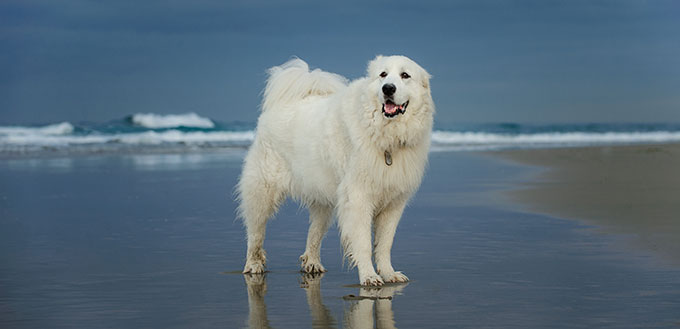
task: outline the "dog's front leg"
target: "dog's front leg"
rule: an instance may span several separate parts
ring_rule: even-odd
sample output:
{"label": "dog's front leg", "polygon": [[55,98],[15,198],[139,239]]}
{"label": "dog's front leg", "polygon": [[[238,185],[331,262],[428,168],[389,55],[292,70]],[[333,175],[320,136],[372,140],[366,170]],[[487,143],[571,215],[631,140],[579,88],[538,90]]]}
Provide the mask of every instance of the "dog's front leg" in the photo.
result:
{"label": "dog's front leg", "polygon": [[391,262],[391,250],[397,226],[403,213],[408,198],[404,196],[394,200],[377,215],[374,223],[375,233],[375,261],[378,272],[385,282],[404,282],[408,281],[408,277],[402,273],[393,269]]}
{"label": "dog's front leg", "polygon": [[361,285],[372,286],[379,286],[384,284],[383,280],[376,272],[372,263],[371,228],[374,207],[364,193],[355,189],[349,190],[343,188],[343,184],[341,184],[338,208],[338,224],[345,255],[350,260],[350,266],[357,266]]}

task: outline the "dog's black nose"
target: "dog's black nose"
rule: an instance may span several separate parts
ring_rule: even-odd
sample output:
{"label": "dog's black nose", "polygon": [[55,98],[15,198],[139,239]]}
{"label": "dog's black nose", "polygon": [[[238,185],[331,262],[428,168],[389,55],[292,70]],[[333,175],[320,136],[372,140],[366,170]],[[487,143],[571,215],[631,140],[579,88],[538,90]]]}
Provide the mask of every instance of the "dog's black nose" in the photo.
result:
{"label": "dog's black nose", "polygon": [[393,95],[396,91],[396,86],[393,84],[385,84],[382,86],[382,90],[385,95],[389,96]]}

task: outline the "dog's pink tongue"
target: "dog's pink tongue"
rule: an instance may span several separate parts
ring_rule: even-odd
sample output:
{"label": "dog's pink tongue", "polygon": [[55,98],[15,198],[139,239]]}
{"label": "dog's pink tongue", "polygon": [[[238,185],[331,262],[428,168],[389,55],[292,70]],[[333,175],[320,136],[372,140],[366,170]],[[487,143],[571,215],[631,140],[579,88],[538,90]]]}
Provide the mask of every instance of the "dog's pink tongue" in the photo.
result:
{"label": "dog's pink tongue", "polygon": [[395,104],[387,103],[385,105],[385,112],[389,114],[392,114],[396,112],[399,106]]}

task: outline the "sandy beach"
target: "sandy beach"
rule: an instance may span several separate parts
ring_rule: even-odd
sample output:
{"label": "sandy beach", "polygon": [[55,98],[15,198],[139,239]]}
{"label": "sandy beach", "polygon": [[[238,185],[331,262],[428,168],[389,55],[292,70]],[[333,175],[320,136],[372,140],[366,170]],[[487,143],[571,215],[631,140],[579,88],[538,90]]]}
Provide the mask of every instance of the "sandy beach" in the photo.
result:
{"label": "sandy beach", "polygon": [[661,255],[666,260],[680,265],[680,144],[675,144],[656,145],[615,146],[534,150],[521,150],[498,152],[501,157],[518,163],[543,168],[536,175],[509,194],[512,200],[527,206],[529,210],[544,214],[578,220],[596,226],[598,230],[627,236],[634,245]]}
{"label": "sandy beach", "polygon": [[[288,201],[269,225],[265,245],[269,259],[266,276],[241,275],[245,251],[243,227],[234,217],[233,187],[239,174],[243,150],[179,154],[141,154],[5,159],[0,166],[0,328],[153,328],[310,328],[439,328],[462,327],[491,328],[637,328],[644,327],[675,328],[680,322],[680,267],[655,261],[657,250],[622,247],[621,241],[638,232],[649,237],[667,234],[668,253],[673,256],[672,204],[673,169],[677,161],[677,146],[510,151],[498,153],[433,152],[423,185],[405,212],[395,238],[392,262],[412,280],[408,284],[392,285],[379,289],[365,289],[356,285],[356,273],[343,266],[337,228],[330,229],[322,248],[322,261],[329,272],[317,278],[299,274],[298,259],[304,248],[308,214],[296,204]],[[634,202],[623,221],[603,215],[630,198],[620,182],[646,190]],[[658,217],[640,222],[640,216],[660,213]],[[595,178],[606,179],[604,184],[587,184]]]}

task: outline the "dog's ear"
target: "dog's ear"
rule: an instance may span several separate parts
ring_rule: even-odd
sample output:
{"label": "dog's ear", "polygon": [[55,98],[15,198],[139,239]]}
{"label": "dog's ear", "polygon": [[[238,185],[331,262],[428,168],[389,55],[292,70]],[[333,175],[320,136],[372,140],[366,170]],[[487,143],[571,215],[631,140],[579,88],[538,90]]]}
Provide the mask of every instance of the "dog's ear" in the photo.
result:
{"label": "dog's ear", "polygon": [[367,67],[367,76],[371,78],[375,78],[371,75],[376,75],[379,68],[377,67],[379,62],[383,59],[383,55],[378,55],[371,61],[370,61]]}
{"label": "dog's ear", "polygon": [[428,73],[428,72],[421,68],[421,72],[422,71],[420,75],[421,77],[421,83],[423,87],[429,90],[430,86],[429,80],[433,77]]}

